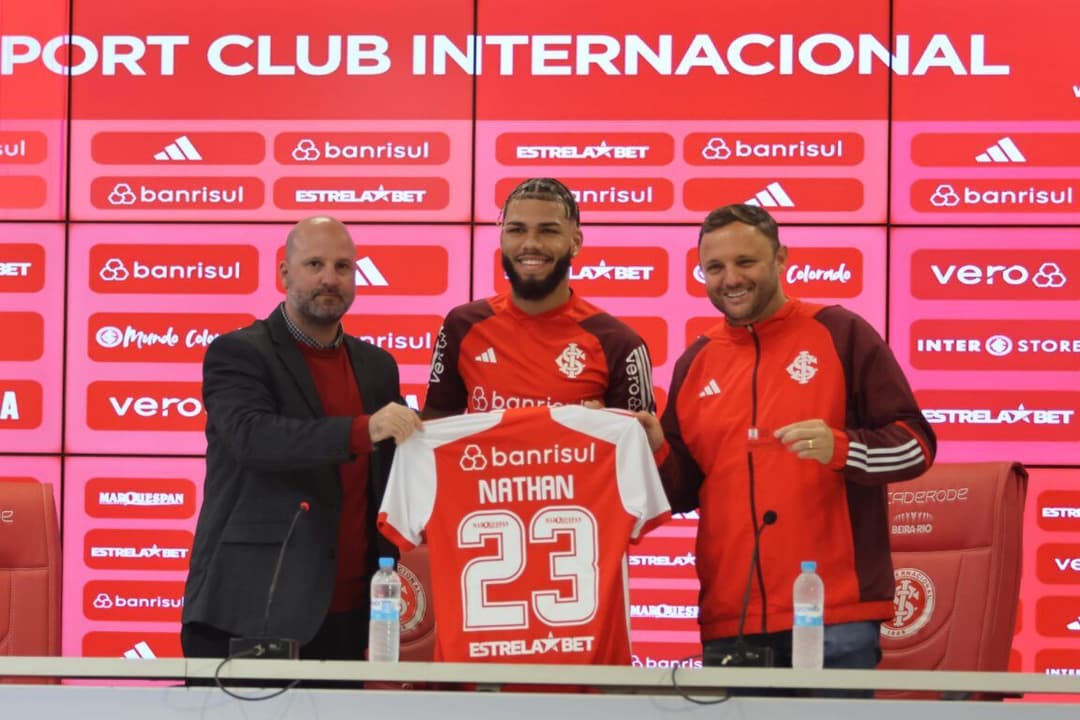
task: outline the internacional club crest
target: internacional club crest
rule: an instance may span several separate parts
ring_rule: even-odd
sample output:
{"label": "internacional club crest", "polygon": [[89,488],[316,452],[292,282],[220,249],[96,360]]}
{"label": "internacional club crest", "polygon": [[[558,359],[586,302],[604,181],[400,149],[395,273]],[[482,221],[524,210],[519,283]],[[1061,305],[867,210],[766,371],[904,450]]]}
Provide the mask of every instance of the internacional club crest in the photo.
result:
{"label": "internacional club crest", "polygon": [[881,624],[881,634],[886,637],[897,639],[911,636],[927,625],[934,613],[936,592],[932,579],[918,568],[895,568],[894,618]]}
{"label": "internacional club crest", "polygon": [[421,634],[424,628],[418,630],[427,618],[428,602],[427,594],[423,584],[417,574],[402,561],[398,565],[397,571],[402,580],[402,594],[401,601],[402,609],[400,619],[400,632],[404,636],[415,631]]}
{"label": "internacional club crest", "polygon": [[803,349],[796,357],[786,368],[786,370],[791,378],[800,384],[806,384],[817,374],[818,370],[817,365],[818,359],[807,351]]}
{"label": "internacional club crest", "polygon": [[584,351],[574,342],[570,342],[556,359],[556,363],[560,372],[564,374],[567,378],[573,379],[579,376],[585,368],[585,362],[586,356]]}

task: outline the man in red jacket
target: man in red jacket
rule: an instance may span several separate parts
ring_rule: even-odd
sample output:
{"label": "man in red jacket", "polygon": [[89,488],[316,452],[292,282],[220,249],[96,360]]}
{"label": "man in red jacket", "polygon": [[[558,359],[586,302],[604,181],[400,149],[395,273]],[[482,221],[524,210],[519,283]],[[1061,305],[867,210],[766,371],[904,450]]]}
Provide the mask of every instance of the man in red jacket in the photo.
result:
{"label": "man in red jacket", "polygon": [[[815,560],[825,587],[825,667],[873,668],[880,658],[879,623],[893,614],[894,584],[886,504],[886,483],[915,478],[930,468],[937,443],[891,350],[864,319],[838,306],[816,305],[785,297],[780,281],[788,251],[780,245],[776,221],[760,207],[733,204],[713,211],[706,218],[699,234],[699,255],[709,298],[726,318],[695,341],[676,363],[667,407],[660,421],[645,412],[638,415],[649,435],[674,512],[701,510],[695,555],[701,586],[699,621],[706,659],[722,657],[739,633],[748,570],[756,534],[760,534],[760,556],[746,606],[746,642],[774,649],[776,666],[791,665],[792,587],[802,560]],[[761,532],[774,517],[775,525]]]}

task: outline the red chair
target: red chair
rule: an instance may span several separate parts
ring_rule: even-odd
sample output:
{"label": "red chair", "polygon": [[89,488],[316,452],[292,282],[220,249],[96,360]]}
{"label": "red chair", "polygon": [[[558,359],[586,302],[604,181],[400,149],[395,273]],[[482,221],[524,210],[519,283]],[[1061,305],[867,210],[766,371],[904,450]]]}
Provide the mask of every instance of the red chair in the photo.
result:
{"label": "red chair", "polygon": [[894,619],[882,625],[882,669],[905,669],[969,671],[1007,671],[1016,620],[1021,574],[1023,514],[1028,475],[1020,463],[997,462],[991,463],[936,464],[922,478],[889,486],[889,512],[896,593]]}
{"label": "red chair", "polygon": [[[0,480],[0,656],[54,656],[60,654],[60,547],[57,517],[51,486],[31,480]],[[0,677],[0,683],[12,681]]]}

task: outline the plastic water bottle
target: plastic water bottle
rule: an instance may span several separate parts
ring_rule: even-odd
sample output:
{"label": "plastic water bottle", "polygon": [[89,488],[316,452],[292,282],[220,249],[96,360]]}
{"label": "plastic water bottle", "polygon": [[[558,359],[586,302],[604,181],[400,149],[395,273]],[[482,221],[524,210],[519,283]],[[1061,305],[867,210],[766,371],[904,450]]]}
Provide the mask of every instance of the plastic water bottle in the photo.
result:
{"label": "plastic water bottle", "polygon": [[816,571],[816,561],[802,561],[800,573],[793,585],[794,622],[792,632],[792,667],[798,669],[819,669],[823,668],[824,638],[823,610],[824,606],[824,583]]}
{"label": "plastic water bottle", "polygon": [[379,557],[379,569],[372,578],[370,597],[369,647],[368,660],[378,662],[395,662],[399,661],[400,639],[400,615],[401,581],[395,569],[395,560],[389,557]]}

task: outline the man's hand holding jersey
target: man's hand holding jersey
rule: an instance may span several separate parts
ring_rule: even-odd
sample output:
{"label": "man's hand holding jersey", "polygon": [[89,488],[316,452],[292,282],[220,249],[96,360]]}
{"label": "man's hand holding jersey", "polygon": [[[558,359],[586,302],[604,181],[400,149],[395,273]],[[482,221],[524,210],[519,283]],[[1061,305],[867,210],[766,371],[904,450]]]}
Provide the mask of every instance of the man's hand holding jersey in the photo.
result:
{"label": "man's hand holding jersey", "polygon": [[665,437],[660,421],[654,413],[643,411],[633,413],[646,432],[651,452],[656,453],[663,444]]}
{"label": "man's hand holding jersey", "polygon": [[422,423],[418,414],[409,407],[396,403],[389,403],[370,416],[368,429],[371,441],[375,443],[391,437],[395,440],[395,444],[401,444],[415,431],[423,429]]}

